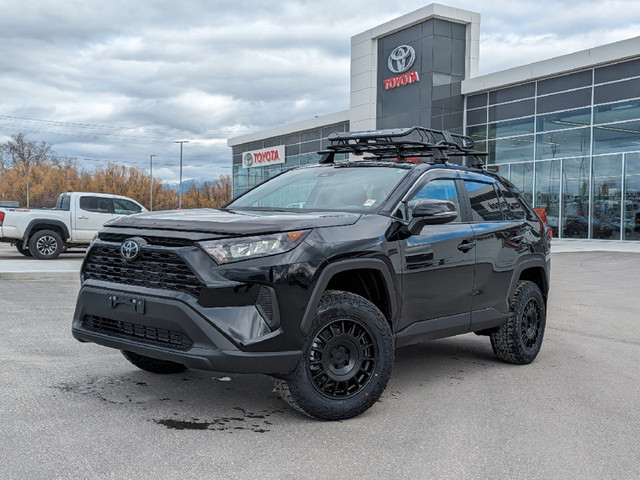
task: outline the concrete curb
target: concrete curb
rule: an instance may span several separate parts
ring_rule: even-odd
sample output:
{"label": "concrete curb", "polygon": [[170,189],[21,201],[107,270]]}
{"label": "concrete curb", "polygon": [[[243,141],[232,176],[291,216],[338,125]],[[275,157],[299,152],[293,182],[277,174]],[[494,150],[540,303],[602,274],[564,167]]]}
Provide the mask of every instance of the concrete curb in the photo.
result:
{"label": "concrete curb", "polygon": [[50,280],[54,279],[59,280],[79,280],[80,278],[79,270],[77,271],[8,271],[0,272],[0,281],[5,280]]}

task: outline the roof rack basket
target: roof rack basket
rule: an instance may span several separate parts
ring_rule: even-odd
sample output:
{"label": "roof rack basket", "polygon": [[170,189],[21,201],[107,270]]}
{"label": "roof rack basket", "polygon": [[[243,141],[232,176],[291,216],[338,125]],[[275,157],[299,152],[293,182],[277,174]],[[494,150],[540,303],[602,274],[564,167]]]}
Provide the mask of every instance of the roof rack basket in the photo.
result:
{"label": "roof rack basket", "polygon": [[481,168],[483,164],[479,157],[488,155],[486,153],[476,151],[474,142],[471,137],[453,133],[443,130],[436,130],[418,126],[407,128],[354,132],[336,132],[329,135],[330,145],[324,150],[319,152],[322,156],[320,163],[325,164],[334,162],[335,154],[349,154],[360,155],[367,153],[373,155],[367,159],[405,161],[411,160],[426,163],[445,163],[448,158],[454,156],[467,156],[470,166]]}

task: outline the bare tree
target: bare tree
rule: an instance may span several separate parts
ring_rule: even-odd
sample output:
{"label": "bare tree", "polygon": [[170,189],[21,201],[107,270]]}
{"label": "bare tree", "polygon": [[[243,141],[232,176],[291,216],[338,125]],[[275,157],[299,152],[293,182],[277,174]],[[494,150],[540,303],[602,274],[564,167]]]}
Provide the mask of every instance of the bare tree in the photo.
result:
{"label": "bare tree", "polygon": [[24,173],[26,182],[26,206],[29,207],[30,196],[29,191],[30,172],[33,167],[41,164],[49,160],[53,157],[51,145],[44,142],[39,143],[28,139],[24,134],[20,133],[12,136],[10,140],[0,146],[0,156],[2,157],[0,165],[3,168],[12,167],[20,170]]}

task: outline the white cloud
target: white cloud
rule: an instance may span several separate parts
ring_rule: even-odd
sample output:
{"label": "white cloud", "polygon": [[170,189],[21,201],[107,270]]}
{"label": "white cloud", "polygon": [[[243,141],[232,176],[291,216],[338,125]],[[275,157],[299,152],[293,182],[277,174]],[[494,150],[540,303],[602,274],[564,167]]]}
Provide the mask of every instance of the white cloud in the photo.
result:
{"label": "white cloud", "polygon": [[[154,175],[167,180],[177,180],[179,148],[173,140],[186,138],[183,175],[214,177],[230,171],[231,153],[225,138],[349,108],[349,37],[425,5],[430,2],[407,0],[401,3],[375,0],[313,2],[309,0],[221,2],[194,0],[180,3],[167,0],[107,1],[0,0],[0,130],[4,136],[21,132],[38,141],[49,141],[60,155],[75,155],[91,167],[109,160],[147,168],[149,155],[154,153]],[[481,2],[474,0],[450,0],[441,3],[482,13],[480,74],[492,72],[635,36],[640,32],[640,1],[614,1],[524,0]]]}

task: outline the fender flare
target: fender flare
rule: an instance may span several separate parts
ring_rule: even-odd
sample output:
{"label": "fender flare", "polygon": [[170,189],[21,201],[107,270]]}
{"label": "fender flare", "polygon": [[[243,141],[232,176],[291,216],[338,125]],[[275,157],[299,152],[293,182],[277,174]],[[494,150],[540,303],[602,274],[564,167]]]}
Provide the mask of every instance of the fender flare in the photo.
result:
{"label": "fender flare", "polygon": [[516,265],[511,280],[506,300],[506,304],[508,308],[509,302],[516,290],[521,273],[525,270],[532,268],[540,268],[544,272],[543,281],[541,292],[545,299],[547,298],[549,287],[549,267],[548,262],[541,258],[525,258]]}
{"label": "fender flare", "polygon": [[58,220],[35,219],[30,222],[25,230],[23,237],[23,244],[28,242],[32,232],[38,225],[50,225],[58,227],[62,230],[63,234],[63,242],[66,242],[70,237],[69,231],[67,226],[62,222]]}
{"label": "fender flare", "polygon": [[395,319],[399,310],[396,286],[388,266],[383,260],[374,258],[360,259],[345,260],[330,264],[324,268],[317,281],[302,319],[300,327],[302,333],[305,337],[309,332],[314,315],[318,307],[320,300],[330,281],[336,274],[352,270],[377,270],[382,276],[386,292],[389,297],[389,302],[391,309],[391,318],[392,324]]}

